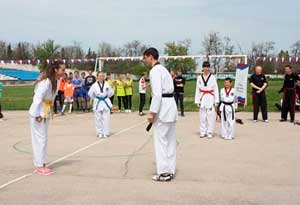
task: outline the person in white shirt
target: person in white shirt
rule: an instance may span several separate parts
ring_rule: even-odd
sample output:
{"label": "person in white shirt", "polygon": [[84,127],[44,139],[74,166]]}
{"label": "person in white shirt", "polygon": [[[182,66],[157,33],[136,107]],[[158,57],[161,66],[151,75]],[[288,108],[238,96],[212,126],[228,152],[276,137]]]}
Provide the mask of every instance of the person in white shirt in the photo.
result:
{"label": "person in white shirt", "polygon": [[110,132],[110,117],[112,106],[110,99],[114,94],[113,90],[110,86],[108,82],[105,81],[105,75],[102,71],[97,74],[97,82],[94,83],[91,87],[88,93],[89,97],[94,101],[93,104],[93,108],[95,120],[95,124],[97,135],[97,137],[102,138],[106,138],[109,136]]}
{"label": "person in white shirt", "polygon": [[158,63],[159,55],[158,51],[154,48],[148,48],[144,53],[144,58],[145,64],[151,67],[150,76],[150,81],[152,88],[152,99],[149,112],[148,118],[148,122],[153,124],[154,129],[153,134],[155,150],[156,162],[156,167],[157,175],[154,175],[152,179],[156,181],[169,181],[174,178],[176,170],[176,130],[177,112],[177,108],[176,103],[174,97],[174,89],[173,80],[168,70],[163,66]]}
{"label": "person in white shirt", "polygon": [[143,110],[146,100],[146,95],[147,85],[148,87],[146,80],[147,74],[145,71],[139,81],[139,90],[140,98],[139,111],[139,115],[142,116],[144,115]]}
{"label": "person in white shirt", "polygon": [[219,102],[219,95],[217,81],[215,77],[215,76],[210,73],[210,63],[206,61],[207,62],[203,62],[203,74],[199,76],[198,76],[196,84],[195,97],[195,103],[199,107],[200,129],[200,137],[202,138],[207,136],[208,138],[212,138],[214,133],[216,116],[215,110],[215,106],[217,106]]}
{"label": "person in white shirt", "polygon": [[219,111],[221,118],[221,136],[226,140],[230,140],[234,139],[235,123],[235,111],[237,108],[237,99],[235,94],[235,90],[231,85],[231,79],[227,77],[224,81],[224,88],[221,89],[220,94],[221,101],[220,102]]}
{"label": "person in white shirt", "polygon": [[56,61],[50,63],[47,67],[45,72],[41,78],[38,81],[35,86],[33,101],[30,107],[29,113],[30,117],[31,136],[32,140],[33,154],[33,161],[36,168],[33,173],[44,175],[50,175],[54,173],[54,171],[46,167],[46,153],[48,138],[48,127],[51,114],[53,118],[53,102],[57,93],[57,87],[58,79],[64,75],[65,71],[65,64],[60,61]]}

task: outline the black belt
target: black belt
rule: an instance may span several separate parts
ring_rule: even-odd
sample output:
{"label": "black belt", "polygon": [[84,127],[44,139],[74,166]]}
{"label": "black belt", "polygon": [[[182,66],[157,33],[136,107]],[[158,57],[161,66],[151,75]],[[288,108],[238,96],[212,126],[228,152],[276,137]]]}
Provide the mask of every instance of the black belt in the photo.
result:
{"label": "black belt", "polygon": [[168,94],[162,94],[162,97],[165,98],[170,98],[174,97],[174,93],[170,93]]}
{"label": "black belt", "polygon": [[[228,105],[230,105],[232,110],[232,120],[234,120],[234,109],[232,105],[234,102],[223,102],[222,100],[221,104]],[[224,120],[227,121],[225,110],[225,105],[223,108],[223,112]]]}

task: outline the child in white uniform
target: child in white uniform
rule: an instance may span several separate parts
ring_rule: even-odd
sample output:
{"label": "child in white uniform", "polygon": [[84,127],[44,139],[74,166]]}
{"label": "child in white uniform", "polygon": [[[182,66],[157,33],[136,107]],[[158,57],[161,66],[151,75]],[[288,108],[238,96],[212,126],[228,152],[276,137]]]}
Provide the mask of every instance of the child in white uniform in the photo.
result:
{"label": "child in white uniform", "polygon": [[97,75],[98,80],[97,81],[97,82],[92,85],[88,93],[89,97],[94,100],[93,107],[94,114],[95,118],[95,124],[97,135],[97,137],[101,138],[105,138],[109,136],[110,132],[110,117],[112,106],[110,99],[114,94],[114,93],[108,82],[105,81],[105,76],[103,72],[99,72]]}
{"label": "child in white uniform", "polygon": [[33,101],[29,110],[32,142],[33,150],[34,165],[36,166],[35,173],[43,175],[49,175],[54,173],[54,171],[46,167],[46,153],[48,137],[48,128],[50,117],[54,113],[52,112],[53,106],[53,102],[55,98],[57,91],[57,80],[64,75],[65,71],[65,67],[64,63],[59,61],[55,61],[48,65],[45,73],[42,77],[36,84],[34,94]]}
{"label": "child in white uniform", "polygon": [[230,140],[234,139],[235,121],[235,111],[237,108],[237,99],[235,95],[235,89],[231,87],[231,79],[227,77],[224,81],[224,88],[221,89],[220,94],[221,100],[219,110],[221,117],[221,133],[222,137],[226,140]]}
{"label": "child in white uniform", "polygon": [[215,111],[215,106],[217,106],[219,102],[219,96],[217,80],[216,80],[215,76],[210,73],[210,66],[209,62],[203,62],[203,69],[204,73],[200,76],[198,78],[196,84],[195,99],[195,103],[199,107],[200,129],[200,138],[206,137],[207,136],[208,138],[212,138],[214,133],[216,116]]}

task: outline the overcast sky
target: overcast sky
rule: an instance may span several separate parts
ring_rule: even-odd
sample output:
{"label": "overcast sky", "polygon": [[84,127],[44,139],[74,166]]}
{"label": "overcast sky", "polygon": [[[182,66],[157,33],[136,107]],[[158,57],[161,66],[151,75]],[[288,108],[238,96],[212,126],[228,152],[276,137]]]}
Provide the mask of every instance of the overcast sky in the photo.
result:
{"label": "overcast sky", "polygon": [[92,47],[96,49],[99,42],[103,41],[111,43],[116,46],[120,46],[129,41],[137,39],[149,45],[158,47],[161,51],[165,42],[172,41],[178,41],[189,37],[192,41],[192,54],[205,53],[201,48],[204,35],[211,31],[217,31],[232,38],[234,42],[240,44],[247,53],[253,42],[259,42],[268,40],[275,41],[277,51],[281,48],[289,50],[292,43],[300,39],[300,0],[286,0],[281,3],[273,0],[164,0],[86,0],[82,1],[70,0],[2,0],[0,10],[0,39],[14,43],[18,41],[28,41],[33,43],[51,38],[61,45],[71,44],[73,40],[81,41],[84,48]]}

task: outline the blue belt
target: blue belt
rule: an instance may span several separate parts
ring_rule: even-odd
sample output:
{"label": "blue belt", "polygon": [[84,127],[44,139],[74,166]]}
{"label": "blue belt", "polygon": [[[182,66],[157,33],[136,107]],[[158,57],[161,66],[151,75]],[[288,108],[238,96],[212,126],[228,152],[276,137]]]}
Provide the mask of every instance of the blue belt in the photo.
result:
{"label": "blue belt", "polygon": [[104,101],[105,105],[109,108],[110,111],[111,109],[111,108],[108,104],[105,99],[107,99],[107,96],[104,97],[96,96],[96,98],[98,101],[96,106],[96,110],[97,110],[100,102],[103,101]]}

